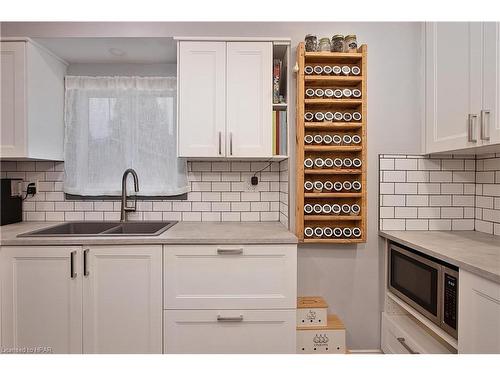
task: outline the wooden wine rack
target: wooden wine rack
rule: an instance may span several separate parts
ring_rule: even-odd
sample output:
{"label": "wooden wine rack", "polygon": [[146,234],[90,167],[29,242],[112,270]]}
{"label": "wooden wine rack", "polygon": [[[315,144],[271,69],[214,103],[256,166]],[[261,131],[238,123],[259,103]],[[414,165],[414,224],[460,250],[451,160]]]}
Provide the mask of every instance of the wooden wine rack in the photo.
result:
{"label": "wooden wine rack", "polygon": [[[357,243],[366,242],[367,228],[367,180],[366,176],[367,158],[366,124],[367,120],[367,46],[362,44],[356,53],[305,52],[304,43],[299,43],[297,50],[297,61],[298,65],[297,82],[296,148],[297,153],[296,234],[301,243]],[[358,204],[361,208],[359,215],[305,214],[303,206],[308,203],[313,204]],[[361,143],[357,145],[305,145],[304,138],[306,134],[355,135],[361,136]],[[361,168],[304,168],[304,159],[317,157],[326,158],[359,158],[362,162]],[[324,181],[339,182],[356,180],[361,182],[361,191],[340,191],[306,192],[304,186],[306,180],[313,182],[317,180]],[[306,98],[305,92],[306,88],[358,88],[362,93],[361,98],[330,99],[320,98]],[[309,111],[335,112],[356,111],[362,114],[361,121],[342,122],[316,121],[306,122],[303,115]],[[304,227],[327,227],[334,228],[357,227],[361,229],[361,237],[304,237]],[[339,65],[358,66],[361,70],[360,75],[306,75],[304,69],[306,65],[334,66]]]}

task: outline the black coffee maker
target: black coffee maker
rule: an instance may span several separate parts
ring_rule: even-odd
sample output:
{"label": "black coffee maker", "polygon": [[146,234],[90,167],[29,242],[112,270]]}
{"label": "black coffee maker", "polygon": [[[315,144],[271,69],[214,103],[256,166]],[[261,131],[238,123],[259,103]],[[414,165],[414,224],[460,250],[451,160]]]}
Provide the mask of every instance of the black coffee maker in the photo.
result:
{"label": "black coffee maker", "polygon": [[21,187],[22,183],[22,179],[16,179],[2,178],[0,188],[1,192],[0,205],[0,225],[6,225],[22,221],[22,191]]}

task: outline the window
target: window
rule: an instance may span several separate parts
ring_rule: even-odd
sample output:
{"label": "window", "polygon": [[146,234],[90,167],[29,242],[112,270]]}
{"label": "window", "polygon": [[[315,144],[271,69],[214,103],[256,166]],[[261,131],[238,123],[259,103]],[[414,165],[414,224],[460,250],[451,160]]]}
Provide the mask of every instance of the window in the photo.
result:
{"label": "window", "polygon": [[[67,194],[83,196],[117,196],[121,194],[121,181],[123,172],[128,168],[133,168],[139,176],[139,196],[169,196],[182,194],[189,191],[186,174],[186,162],[176,157],[176,79],[168,77],[83,77],[67,76],[65,83],[66,87],[65,104],[65,179],[64,190]],[[131,189],[134,184],[127,184]]]}

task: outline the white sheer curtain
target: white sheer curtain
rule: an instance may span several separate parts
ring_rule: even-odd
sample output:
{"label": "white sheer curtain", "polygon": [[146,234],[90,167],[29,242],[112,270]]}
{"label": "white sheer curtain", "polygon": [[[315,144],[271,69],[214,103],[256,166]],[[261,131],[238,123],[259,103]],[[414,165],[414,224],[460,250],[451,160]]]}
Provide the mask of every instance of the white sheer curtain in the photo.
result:
{"label": "white sheer curtain", "polygon": [[136,169],[139,179],[139,195],[150,196],[161,196],[182,194],[188,191],[186,172],[186,162],[176,157],[176,78],[166,77],[91,77],[67,76],[65,82],[65,178],[64,191],[69,194],[90,196],[120,195],[122,174],[128,168]]}

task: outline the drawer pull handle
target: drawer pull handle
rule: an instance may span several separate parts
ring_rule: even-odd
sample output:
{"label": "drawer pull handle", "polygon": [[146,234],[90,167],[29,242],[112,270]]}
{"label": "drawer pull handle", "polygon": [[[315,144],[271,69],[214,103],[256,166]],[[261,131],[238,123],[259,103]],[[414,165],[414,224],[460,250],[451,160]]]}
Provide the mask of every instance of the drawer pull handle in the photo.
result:
{"label": "drawer pull handle", "polygon": [[220,322],[242,322],[243,320],[243,315],[239,315],[238,317],[225,317],[218,315],[217,317],[217,321]]}
{"label": "drawer pull handle", "polygon": [[410,348],[406,342],[405,343],[405,338],[401,337],[398,337],[397,339],[400,344],[410,353],[408,354],[419,354],[419,352],[417,352]]}
{"label": "drawer pull handle", "polygon": [[243,249],[241,248],[237,248],[239,249],[217,249],[217,254],[220,255],[239,255],[243,254]]}

